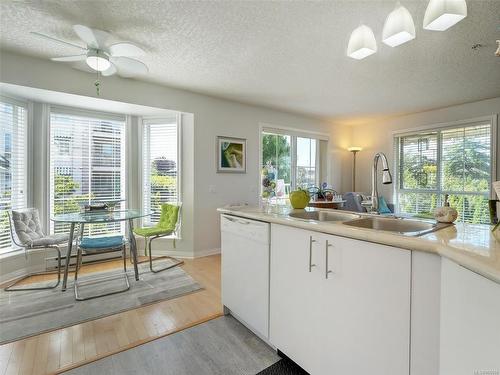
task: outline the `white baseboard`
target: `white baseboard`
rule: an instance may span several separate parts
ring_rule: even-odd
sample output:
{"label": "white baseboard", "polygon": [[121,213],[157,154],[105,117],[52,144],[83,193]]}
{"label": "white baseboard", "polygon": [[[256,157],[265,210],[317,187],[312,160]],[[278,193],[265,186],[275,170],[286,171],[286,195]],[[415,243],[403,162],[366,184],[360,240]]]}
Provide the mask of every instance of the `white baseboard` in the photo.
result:
{"label": "white baseboard", "polygon": [[213,249],[206,249],[199,251],[196,252],[194,258],[204,257],[214,255],[222,253],[220,248],[215,248]]}
{"label": "white baseboard", "polygon": [[[157,251],[153,250],[153,256],[159,256],[163,255],[170,256],[183,259],[192,259],[209,256],[219,254],[220,252],[220,248],[216,248],[214,249],[205,249],[200,251],[196,251],[193,255],[193,252],[188,252],[181,250],[171,250]],[[139,255],[143,255],[143,253],[139,251]]]}
{"label": "white baseboard", "polygon": [[30,273],[34,273],[46,271],[45,270],[42,264],[35,266],[30,266],[26,265],[25,267],[22,267],[8,273],[3,274],[3,272],[0,276],[0,282],[1,284],[13,281]]}

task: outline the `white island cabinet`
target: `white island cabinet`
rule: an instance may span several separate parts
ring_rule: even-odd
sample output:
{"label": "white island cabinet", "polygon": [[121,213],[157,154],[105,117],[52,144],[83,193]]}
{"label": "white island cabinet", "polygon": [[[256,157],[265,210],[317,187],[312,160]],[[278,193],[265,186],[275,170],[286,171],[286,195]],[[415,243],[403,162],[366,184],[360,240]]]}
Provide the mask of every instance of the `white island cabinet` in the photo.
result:
{"label": "white island cabinet", "polygon": [[272,223],[271,230],[270,298],[270,342],[312,375],[339,374],[403,375],[409,372],[411,252],[392,247],[318,233]]}
{"label": "white island cabinet", "polygon": [[441,313],[440,358],[440,375],[500,375],[500,285],[449,260],[443,259],[441,277]]}

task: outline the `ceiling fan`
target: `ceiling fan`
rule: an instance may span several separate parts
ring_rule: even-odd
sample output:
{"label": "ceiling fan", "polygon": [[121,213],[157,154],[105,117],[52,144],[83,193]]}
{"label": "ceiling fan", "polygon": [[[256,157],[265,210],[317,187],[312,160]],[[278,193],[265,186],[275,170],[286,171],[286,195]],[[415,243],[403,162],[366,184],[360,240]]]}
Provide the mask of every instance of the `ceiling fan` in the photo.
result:
{"label": "ceiling fan", "polygon": [[145,51],[136,45],[130,42],[123,42],[110,44],[111,38],[111,34],[101,30],[93,29],[83,25],[73,25],[73,29],[77,35],[86,45],[85,47],[69,42],[65,41],[37,32],[30,32],[34,35],[60,43],[71,46],[80,50],[79,54],[67,56],[55,57],[50,59],[54,61],[65,62],[72,62],[77,63],[73,66],[78,69],[97,73],[103,76],[110,76],[114,74],[128,78],[146,74],[148,73],[148,67],[142,62],[131,57],[141,56],[145,55]]}

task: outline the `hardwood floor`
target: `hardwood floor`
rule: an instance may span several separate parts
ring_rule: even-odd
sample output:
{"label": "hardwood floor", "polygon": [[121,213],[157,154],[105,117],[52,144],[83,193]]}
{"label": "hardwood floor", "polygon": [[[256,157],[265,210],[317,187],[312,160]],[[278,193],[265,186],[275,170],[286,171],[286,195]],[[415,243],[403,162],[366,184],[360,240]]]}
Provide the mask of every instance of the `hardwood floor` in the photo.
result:
{"label": "hardwood floor", "polygon": [[[35,336],[0,346],[0,374],[10,375],[15,374],[55,374],[136,346],[223,315],[220,294],[220,255],[215,255],[191,260],[186,260],[182,268],[203,286],[203,290],[190,294],[99,319]],[[119,267],[121,260],[84,266],[81,272],[92,272]]]}
{"label": "hardwood floor", "polygon": [[[278,361],[279,357],[276,352],[235,319],[228,315],[159,339],[71,370],[63,375],[91,375],[98,374],[115,375],[130,374],[153,375],[254,375]],[[289,375],[297,373],[291,371]],[[277,371],[274,375],[282,373]],[[300,375],[306,374],[301,371]]]}

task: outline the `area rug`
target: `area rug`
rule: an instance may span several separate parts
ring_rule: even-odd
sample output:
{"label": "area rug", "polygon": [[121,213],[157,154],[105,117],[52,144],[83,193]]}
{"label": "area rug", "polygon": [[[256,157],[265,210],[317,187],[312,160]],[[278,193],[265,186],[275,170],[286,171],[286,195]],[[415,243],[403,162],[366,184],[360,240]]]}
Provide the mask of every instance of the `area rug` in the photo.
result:
{"label": "area rug", "polygon": [[[57,289],[46,290],[9,292],[0,291],[0,344],[2,344],[45,332],[100,318],[156,302],[170,299],[194,292],[203,288],[179,266],[156,274],[150,272],[148,263],[139,264],[140,281],[136,281],[132,270],[128,272],[130,287],[128,291],[121,293],[83,301],[75,301],[72,278],[68,278],[68,287],[65,292],[61,292],[61,283]],[[118,269],[104,272],[85,274],[79,277],[79,291],[82,296],[94,295],[104,291],[115,290],[125,287],[125,281]],[[171,260],[156,261],[158,267],[165,267]],[[106,278],[104,282],[91,282],[97,278]],[[38,282],[37,286],[45,284]]]}
{"label": "area rug", "polygon": [[291,360],[287,358],[282,358],[272,365],[258,373],[257,375],[310,375]]}

